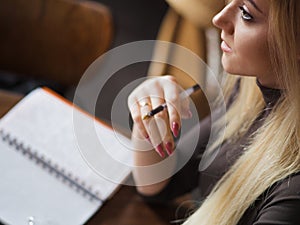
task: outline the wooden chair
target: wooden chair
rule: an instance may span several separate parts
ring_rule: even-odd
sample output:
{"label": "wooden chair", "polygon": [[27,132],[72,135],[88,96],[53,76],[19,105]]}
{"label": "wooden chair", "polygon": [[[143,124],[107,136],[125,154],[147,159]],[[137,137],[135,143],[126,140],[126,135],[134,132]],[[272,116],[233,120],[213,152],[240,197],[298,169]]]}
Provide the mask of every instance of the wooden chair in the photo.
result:
{"label": "wooden chair", "polygon": [[[212,26],[212,19],[215,14],[222,9],[224,5],[224,1],[216,0],[166,0],[170,7],[163,20],[158,33],[157,39],[160,40],[172,42],[180,45],[190,50],[201,58],[207,64],[209,55],[208,48],[208,43],[207,32]],[[180,85],[184,88],[192,86],[198,79],[206,79],[206,77],[200,75],[204,71],[199,70],[199,77],[192,77],[185,73],[181,70],[172,66],[166,64],[151,62],[147,75],[152,76],[166,75],[166,74],[175,76]],[[210,111],[203,92],[201,92],[192,96],[193,101],[194,101],[198,111],[199,117],[202,118]],[[154,60],[157,55],[163,54],[167,57],[172,57],[171,62],[175,63],[178,58],[177,52],[168,53],[162,52],[158,47],[154,51]],[[216,48],[220,48],[217,44]],[[201,83],[206,83],[202,80]]]}
{"label": "wooden chair", "polygon": [[86,69],[92,62],[109,48],[113,37],[113,24],[110,10],[105,6],[99,3],[90,1],[62,0],[9,0],[0,2],[0,70],[12,72],[22,76],[52,81],[66,86],[75,85],[80,79]]}

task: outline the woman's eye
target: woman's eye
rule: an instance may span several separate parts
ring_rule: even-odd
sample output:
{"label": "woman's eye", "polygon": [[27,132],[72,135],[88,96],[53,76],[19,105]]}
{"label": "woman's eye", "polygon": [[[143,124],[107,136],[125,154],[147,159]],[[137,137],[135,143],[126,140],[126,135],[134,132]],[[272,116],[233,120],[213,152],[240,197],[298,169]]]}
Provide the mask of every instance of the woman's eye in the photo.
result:
{"label": "woman's eye", "polygon": [[247,21],[251,21],[253,18],[253,16],[248,13],[244,8],[245,7],[240,6],[239,8],[241,11],[241,16],[243,20]]}

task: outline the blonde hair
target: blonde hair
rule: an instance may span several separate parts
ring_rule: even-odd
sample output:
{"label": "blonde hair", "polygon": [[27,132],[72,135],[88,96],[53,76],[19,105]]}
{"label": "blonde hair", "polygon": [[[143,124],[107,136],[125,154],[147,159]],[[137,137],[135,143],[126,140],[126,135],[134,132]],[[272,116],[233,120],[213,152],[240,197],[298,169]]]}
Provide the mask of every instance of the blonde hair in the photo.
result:
{"label": "blonde hair", "polygon": [[[187,220],[185,224],[210,225],[233,225],[237,224],[249,206],[265,191],[275,183],[287,177],[292,174],[300,171],[300,95],[299,80],[300,76],[299,61],[299,45],[296,43],[299,42],[300,23],[299,19],[300,11],[300,0],[270,0],[269,35],[269,46],[272,64],[277,77],[283,89],[281,98],[263,124],[253,135],[251,141],[245,149],[244,153],[217,184],[199,209]],[[225,139],[235,139],[235,137],[239,137],[245,133],[264,107],[262,96],[255,83],[255,79],[251,78],[241,77],[240,92],[232,105],[226,114],[226,118],[232,118],[233,114],[235,119],[227,122]],[[232,89],[238,77],[228,76],[227,86],[225,92],[229,93]]]}

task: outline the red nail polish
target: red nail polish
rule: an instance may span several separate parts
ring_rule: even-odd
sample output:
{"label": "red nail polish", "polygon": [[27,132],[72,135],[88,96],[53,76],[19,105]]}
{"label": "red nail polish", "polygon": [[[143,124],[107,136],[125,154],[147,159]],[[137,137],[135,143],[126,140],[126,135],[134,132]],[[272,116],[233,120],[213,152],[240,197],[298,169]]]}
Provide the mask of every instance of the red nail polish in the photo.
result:
{"label": "red nail polish", "polygon": [[147,141],[151,144],[151,141],[149,135],[146,135],[145,137]]}
{"label": "red nail polish", "polygon": [[172,131],[174,136],[177,137],[178,137],[179,131],[179,124],[175,122],[173,122],[172,125]]}
{"label": "red nail polish", "polygon": [[171,142],[167,142],[165,146],[166,146],[166,150],[169,156],[170,155],[171,155],[173,151],[173,147]]}
{"label": "red nail polish", "polygon": [[159,144],[156,148],[157,153],[163,158],[165,157],[165,152],[164,154],[163,148],[161,144]]}

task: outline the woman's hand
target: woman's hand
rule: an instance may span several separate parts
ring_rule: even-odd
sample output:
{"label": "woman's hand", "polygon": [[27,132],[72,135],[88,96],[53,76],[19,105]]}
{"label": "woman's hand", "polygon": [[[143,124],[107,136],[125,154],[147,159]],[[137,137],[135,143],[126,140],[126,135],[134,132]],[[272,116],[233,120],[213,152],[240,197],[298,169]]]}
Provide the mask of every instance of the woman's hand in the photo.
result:
{"label": "woman's hand", "polygon": [[[172,76],[164,76],[162,77],[152,78],[147,80],[137,87],[130,95],[128,99],[128,104],[134,123],[134,128],[139,132],[133,132],[134,134],[138,133],[138,137],[133,137],[135,138],[147,140],[154,147],[156,151],[162,158],[165,157],[165,151],[168,155],[172,154],[174,147],[174,143],[173,136],[178,137],[181,126],[181,118],[191,118],[191,113],[189,109],[189,103],[188,99],[180,99],[180,94],[183,90],[177,83],[175,78]],[[164,103],[167,103],[167,108],[154,116],[146,120],[142,118],[151,110]]]}

